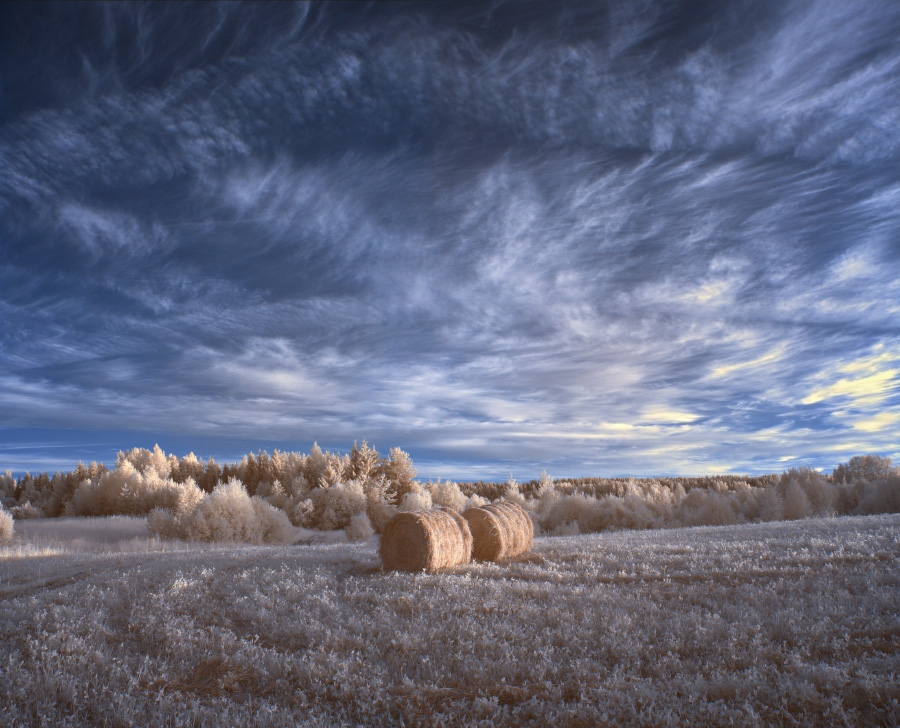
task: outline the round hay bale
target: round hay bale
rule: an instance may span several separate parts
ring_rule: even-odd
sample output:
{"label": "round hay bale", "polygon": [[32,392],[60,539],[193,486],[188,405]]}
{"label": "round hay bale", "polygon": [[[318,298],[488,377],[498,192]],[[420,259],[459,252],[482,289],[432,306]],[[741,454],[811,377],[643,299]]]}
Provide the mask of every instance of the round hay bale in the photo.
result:
{"label": "round hay bale", "polygon": [[467,521],[456,512],[440,510],[400,512],[386,524],[380,541],[380,553],[384,570],[434,571],[439,569],[468,563],[471,559],[472,537]]}
{"label": "round hay bale", "polygon": [[528,551],[533,543],[533,524],[527,512],[519,506],[509,502],[500,502],[467,510],[464,515],[472,534],[473,542],[473,557],[478,560],[495,561],[512,558]]}

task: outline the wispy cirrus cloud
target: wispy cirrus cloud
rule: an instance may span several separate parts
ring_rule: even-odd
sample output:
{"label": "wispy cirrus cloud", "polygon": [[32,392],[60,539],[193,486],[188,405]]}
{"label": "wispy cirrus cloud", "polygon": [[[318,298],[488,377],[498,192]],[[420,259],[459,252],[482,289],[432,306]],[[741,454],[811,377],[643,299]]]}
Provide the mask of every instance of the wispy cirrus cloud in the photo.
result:
{"label": "wispy cirrus cloud", "polygon": [[701,472],[713,467],[767,471],[794,457],[829,466],[843,442],[895,455],[896,371],[892,343],[898,333],[900,206],[897,86],[899,15],[891,4],[822,2],[698,9],[692,3],[610,3],[606,9],[529,5],[528,13],[433,4],[359,8],[338,5],[46,6],[6,11],[26,38],[33,14],[84,62],[64,65],[57,51],[21,43],[3,76],[10,109],[0,135],[6,175],[0,181],[4,254],[0,277],[0,405],[6,425],[168,431],[298,443],[374,440],[383,447],[399,444],[430,463],[458,463],[456,473],[533,474],[545,464],[561,472]]}

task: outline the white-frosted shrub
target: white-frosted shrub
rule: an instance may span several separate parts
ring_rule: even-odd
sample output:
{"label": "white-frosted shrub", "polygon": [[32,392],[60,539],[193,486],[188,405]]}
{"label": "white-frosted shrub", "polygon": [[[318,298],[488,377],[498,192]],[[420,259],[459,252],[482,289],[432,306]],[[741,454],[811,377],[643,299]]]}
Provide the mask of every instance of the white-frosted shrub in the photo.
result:
{"label": "white-frosted shrub", "polygon": [[45,512],[41,508],[34,506],[31,502],[26,500],[24,503],[10,508],[9,512],[15,520],[19,520],[45,518]]}
{"label": "white-frosted shrub", "polygon": [[[555,483],[551,489],[547,479],[533,490],[539,497],[525,499],[524,505],[539,528],[547,533],[565,533],[576,523],[581,533],[621,529],[717,525],[751,522],[787,520],[844,513],[866,514],[871,513],[900,512],[900,472],[887,470],[882,458],[874,464],[890,475],[875,482],[857,479],[849,483],[834,483],[812,468],[794,468],[760,486],[752,486],[745,481],[720,479],[711,481],[708,487],[693,487],[688,491],[678,482],[665,484],[653,479],[642,480],[624,479],[575,487],[568,483]],[[604,491],[612,495],[596,496]]]}
{"label": "white-frosted shrub", "polygon": [[225,542],[236,541],[256,544],[269,543],[291,543],[295,537],[295,531],[285,513],[258,497],[250,497],[240,481],[233,479],[227,483],[218,485],[210,494],[204,495],[193,512],[177,515],[161,508],[154,509],[148,518],[148,526],[151,531],[163,537],[210,542]]}
{"label": "white-frosted shrub", "polygon": [[399,507],[399,512],[407,512],[423,510],[430,510],[433,506],[432,496],[429,492],[422,490],[411,490],[404,495]]}
{"label": "white-frosted shrub", "polygon": [[382,534],[387,523],[400,511],[396,505],[380,500],[369,499],[367,503],[366,512],[371,525],[378,534]]}
{"label": "white-frosted shrub", "polygon": [[330,530],[343,529],[349,526],[352,517],[366,510],[367,500],[362,484],[356,481],[338,482],[326,489],[320,488],[311,491],[309,495],[314,508],[310,526],[322,530]]}
{"label": "white-frosted shrub", "polygon": [[574,522],[578,524],[580,532],[590,532],[591,525],[595,523],[595,512],[599,504],[597,499],[581,494],[577,494],[552,498],[548,494],[543,497],[553,503],[544,511],[544,516],[540,521],[542,527],[545,531],[553,533],[559,532],[560,527]]}
{"label": "white-frosted shrub", "polygon": [[675,513],[676,524],[684,526],[717,525],[727,525],[736,523],[738,519],[728,500],[723,493],[716,490],[710,490],[692,489],[679,504]]}
{"label": "white-frosted shrub", "polygon": [[543,528],[547,527],[549,517],[557,503],[563,498],[563,494],[559,490],[551,489],[543,492],[537,500],[536,515],[538,524]]}
{"label": "white-frosted shrub", "polygon": [[10,541],[14,534],[14,520],[11,514],[0,503],[0,542]]}
{"label": "white-frosted shrub", "polygon": [[487,499],[477,494],[473,494],[467,498],[461,510],[463,512],[471,508],[480,507],[488,503]]}
{"label": "white-frosted shrub", "polygon": [[[619,529],[646,529],[655,527],[662,524],[662,517],[656,512],[664,510],[661,504],[656,503],[652,500],[633,493],[627,493],[621,498],[607,496],[600,499],[600,507],[597,512],[604,527],[595,530],[604,530],[611,527]],[[606,514],[610,512],[609,506],[615,501],[620,501],[625,505],[623,509],[617,510],[617,516],[615,520],[610,519]]]}
{"label": "white-frosted shrub", "polygon": [[501,500],[519,505],[524,508],[527,500],[524,494],[517,487],[514,489],[509,487],[502,497]]}
{"label": "white-frosted shrub", "polygon": [[211,494],[206,495],[191,515],[184,520],[189,540],[206,541],[238,541],[250,543],[262,543],[264,529],[258,518],[258,511],[240,480],[231,479],[228,483],[218,485]]}
{"label": "white-frosted shrub", "polygon": [[301,498],[296,499],[287,511],[291,522],[296,526],[307,528],[313,528],[314,524],[315,506],[311,498]]}
{"label": "white-frosted shrub", "polygon": [[346,535],[349,541],[365,541],[374,535],[375,531],[371,524],[367,513],[364,511],[353,516],[345,530]]}
{"label": "white-frosted shrub", "polygon": [[179,539],[185,537],[186,530],[180,520],[171,510],[157,507],[152,510],[147,517],[147,526],[150,533],[165,539]]}
{"label": "white-frosted shrub", "polygon": [[457,483],[448,480],[443,482],[439,480],[438,481],[426,483],[423,487],[430,495],[434,506],[441,507],[458,512],[462,511],[466,505],[467,498],[461,491]]}
{"label": "white-frosted shrub", "polygon": [[199,504],[195,512],[183,521],[182,533],[184,538],[191,540],[212,542],[223,541],[241,541],[251,543],[262,543],[261,530],[255,527],[255,512],[248,494],[239,481],[233,480],[226,484],[221,484]]}
{"label": "white-frosted shrub", "polygon": [[552,533],[559,533],[565,524],[578,523],[579,533],[591,533],[609,530],[650,528],[661,524],[661,518],[646,500],[636,495],[594,497],[580,493],[554,497],[547,492],[542,498],[534,517],[543,530]]}
{"label": "white-frosted shrub", "polygon": [[260,530],[260,538],[262,543],[273,544],[284,544],[293,543],[296,538],[295,530],[284,512],[259,497],[253,497],[249,499],[253,507],[256,521]]}

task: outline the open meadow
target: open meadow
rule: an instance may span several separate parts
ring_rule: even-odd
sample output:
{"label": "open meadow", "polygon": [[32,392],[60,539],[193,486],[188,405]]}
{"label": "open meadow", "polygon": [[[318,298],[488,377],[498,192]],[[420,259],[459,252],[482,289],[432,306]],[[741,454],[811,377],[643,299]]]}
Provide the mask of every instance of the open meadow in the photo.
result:
{"label": "open meadow", "polygon": [[18,522],[15,540],[0,551],[0,724],[7,726],[588,725],[897,725],[900,721],[900,514],[536,538],[530,556],[508,564],[472,564],[433,574],[381,572],[376,537],[363,542],[280,546],[201,544],[151,538],[143,518],[33,520]]}

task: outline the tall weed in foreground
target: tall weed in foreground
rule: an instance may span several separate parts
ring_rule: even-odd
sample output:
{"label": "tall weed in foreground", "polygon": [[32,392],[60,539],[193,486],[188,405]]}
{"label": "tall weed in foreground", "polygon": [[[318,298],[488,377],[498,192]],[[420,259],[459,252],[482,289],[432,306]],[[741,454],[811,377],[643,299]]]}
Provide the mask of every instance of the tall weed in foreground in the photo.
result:
{"label": "tall weed in foreground", "polygon": [[14,534],[14,523],[12,515],[0,504],[0,542],[10,541]]}

